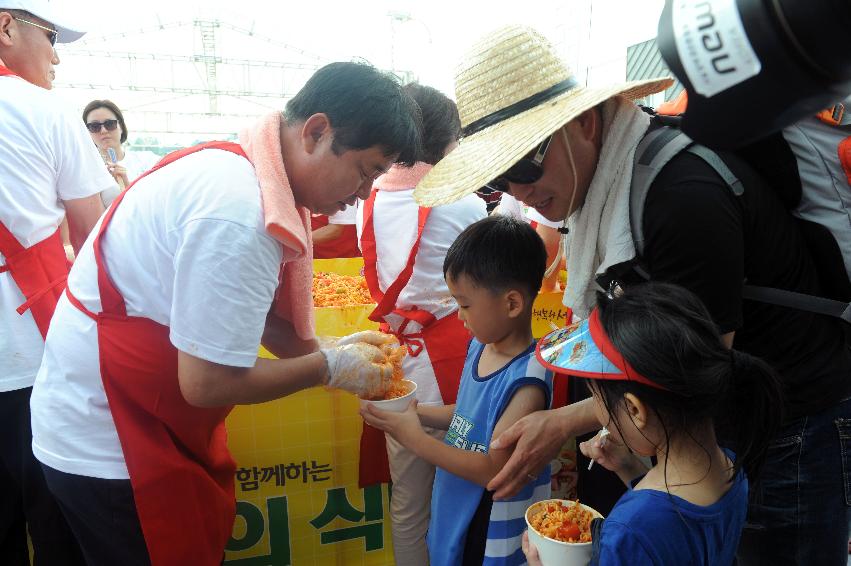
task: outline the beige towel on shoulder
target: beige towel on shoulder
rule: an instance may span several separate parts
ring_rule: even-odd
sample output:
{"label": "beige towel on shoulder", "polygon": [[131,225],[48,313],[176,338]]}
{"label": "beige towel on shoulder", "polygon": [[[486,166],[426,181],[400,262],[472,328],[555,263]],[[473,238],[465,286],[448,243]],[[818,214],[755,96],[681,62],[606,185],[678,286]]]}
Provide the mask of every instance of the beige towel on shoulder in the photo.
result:
{"label": "beige towel on shoulder", "polygon": [[265,226],[268,233],[283,245],[284,252],[279,285],[275,299],[275,314],[291,322],[299,337],[306,340],[313,338],[315,334],[315,326],[312,293],[312,236],[309,211],[296,203],[285,171],[281,149],[280,134],[283,121],[282,113],[275,111],[239,133],[239,142],[255,169],[260,187]]}
{"label": "beige towel on shoulder", "polygon": [[587,318],[595,304],[596,276],[603,273],[611,266],[634,259],[636,253],[630,227],[629,212],[629,198],[635,150],[649,126],[650,117],[632,102],[622,97],[615,97],[605,102],[602,110],[603,124],[602,146],[595,173],[588,190],[584,204],[568,221],[569,233],[566,244],[566,263],[568,278],[563,301],[581,319]]}

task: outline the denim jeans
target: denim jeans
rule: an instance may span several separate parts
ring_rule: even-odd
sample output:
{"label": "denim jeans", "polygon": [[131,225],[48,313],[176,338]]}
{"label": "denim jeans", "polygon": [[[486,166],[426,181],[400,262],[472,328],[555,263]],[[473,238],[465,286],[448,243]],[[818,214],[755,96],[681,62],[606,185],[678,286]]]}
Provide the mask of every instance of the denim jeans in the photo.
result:
{"label": "denim jeans", "polygon": [[838,404],[819,413],[796,419],[784,425],[771,442],[765,464],[756,484],[752,484],[747,521],[738,550],[738,565],[792,565],[845,566],[848,558],[848,543],[851,532],[851,399],[845,399]]}

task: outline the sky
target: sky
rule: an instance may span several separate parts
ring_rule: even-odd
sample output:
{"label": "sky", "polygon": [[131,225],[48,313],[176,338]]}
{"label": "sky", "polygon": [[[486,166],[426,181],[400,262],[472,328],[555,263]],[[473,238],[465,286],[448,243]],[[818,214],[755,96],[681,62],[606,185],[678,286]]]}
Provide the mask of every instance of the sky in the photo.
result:
{"label": "sky", "polygon": [[[435,87],[453,97],[453,72],[464,50],[480,36],[503,24],[516,23],[532,26],[548,37],[577,76],[591,86],[624,80],[626,47],[654,37],[663,0],[540,0],[533,2],[442,0],[364,0],[357,2],[314,0],[303,2],[161,0],[150,0],[109,4],[87,0],[76,0],[75,18],[86,23],[90,32],[81,41],[60,47],[55,90],[71,105],[81,108],[92,98],[111,98],[124,110],[130,132],[156,137],[167,143],[191,143],[192,138],[222,137],[253,116],[281,108],[287,94],[293,94],[310,75],[313,67],[332,61],[364,59],[381,68],[405,72],[420,82]],[[216,36],[215,56],[228,60],[254,61],[253,67],[237,62],[216,66],[216,87],[234,94],[211,101],[205,94],[192,94],[189,89],[205,89],[209,81],[204,65],[191,59],[202,52],[201,28],[192,24],[197,20],[220,22],[212,31]],[[281,94],[281,98],[248,96],[252,93]],[[307,68],[281,69],[282,62]],[[223,116],[209,117],[213,109]]]}

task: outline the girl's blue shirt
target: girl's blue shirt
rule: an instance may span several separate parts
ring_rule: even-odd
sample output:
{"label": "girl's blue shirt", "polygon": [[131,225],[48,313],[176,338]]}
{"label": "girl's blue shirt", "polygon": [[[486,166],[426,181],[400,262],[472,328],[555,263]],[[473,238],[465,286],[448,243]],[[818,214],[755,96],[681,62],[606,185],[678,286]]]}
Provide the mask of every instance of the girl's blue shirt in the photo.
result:
{"label": "girl's blue shirt", "polygon": [[748,502],[748,482],[744,473],[740,470],[728,491],[713,505],[699,506],[674,495],[652,489],[630,490],[623,495],[604,522],[600,535],[594,542],[594,550],[591,566],[629,565],[633,566],[660,565],[726,566],[732,564],[745,521]]}

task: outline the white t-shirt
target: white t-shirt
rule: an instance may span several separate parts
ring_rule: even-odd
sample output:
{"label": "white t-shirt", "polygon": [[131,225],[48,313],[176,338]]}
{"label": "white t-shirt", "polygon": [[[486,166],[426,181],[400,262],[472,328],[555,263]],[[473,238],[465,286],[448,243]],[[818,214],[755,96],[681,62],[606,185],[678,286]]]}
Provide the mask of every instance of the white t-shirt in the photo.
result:
{"label": "white t-shirt", "polygon": [[[24,247],[29,247],[52,235],[63,220],[65,211],[62,201],[88,197],[110,187],[113,182],[76,111],[65,106],[55,93],[33,85],[17,77],[1,77],[0,82],[0,220]],[[25,302],[25,298],[8,271],[0,274],[0,393],[31,386],[41,361],[44,343],[30,311],[20,315],[14,310]],[[0,253],[0,265],[5,264],[5,258]]]}
{"label": "white t-shirt", "polygon": [[329,216],[328,220],[329,224],[346,225],[352,225],[356,224],[357,212],[358,205],[350,205],[352,206],[347,206],[341,211]]}
{"label": "white t-shirt", "polygon": [[[471,194],[453,203],[433,208],[426,223],[411,278],[400,294],[397,306],[403,308],[415,306],[431,313],[438,319],[455,312],[458,307],[451,295],[443,277],[443,262],[449,248],[456,238],[467,226],[487,216],[486,205],[477,195]],[[405,265],[417,234],[418,208],[411,190],[379,191],[375,200],[373,216],[378,261],[377,270],[380,288],[384,291],[394,282]],[[408,356],[403,360],[403,370],[407,378],[417,382],[417,400],[425,404],[442,404],[442,399],[426,349],[418,357]],[[358,206],[357,224],[359,242],[363,229],[363,206]],[[401,321],[397,315],[388,315],[388,319],[395,328]],[[417,323],[411,321],[405,331],[415,332],[420,328]]]}
{"label": "white t-shirt", "polygon": [[[136,180],[140,175],[148,170],[162,158],[150,151],[125,151],[124,158],[116,163],[126,168],[127,173],[127,177],[130,183]],[[121,191],[115,180],[112,187],[102,192],[102,199],[105,207],[108,207]]]}
{"label": "white t-shirt", "polygon": [[[179,350],[212,362],[235,367],[253,367],[264,325],[277,285],[283,248],[264,229],[259,188],[253,167],[246,158],[221,150],[207,149],[180,159],[143,179],[126,195],[107,230],[102,247],[110,277],[126,301],[128,315],[145,317],[169,327],[171,343]],[[101,380],[95,323],[62,296],[48,334],[43,363],[38,373],[31,400],[34,455],[43,463],[63,472],[92,477],[117,479],[129,477]],[[82,249],[69,276],[69,289],[92,313],[101,311],[92,243],[97,227]]]}
{"label": "white t-shirt", "polygon": [[552,228],[557,228],[561,226],[562,222],[555,222],[548,219],[542,215],[535,209],[527,206],[523,204],[511,195],[507,193],[503,193],[500,199],[500,203],[493,213],[501,214],[512,217],[529,223],[534,222]]}

